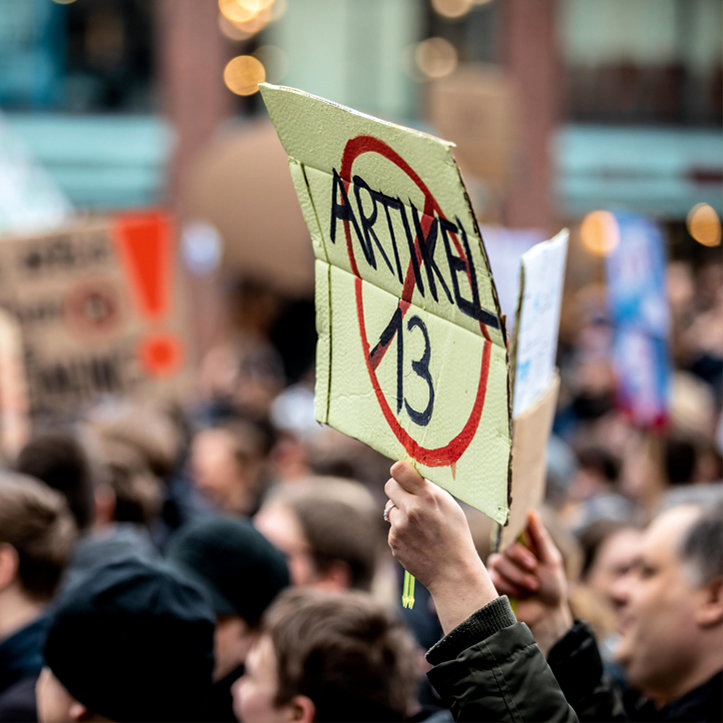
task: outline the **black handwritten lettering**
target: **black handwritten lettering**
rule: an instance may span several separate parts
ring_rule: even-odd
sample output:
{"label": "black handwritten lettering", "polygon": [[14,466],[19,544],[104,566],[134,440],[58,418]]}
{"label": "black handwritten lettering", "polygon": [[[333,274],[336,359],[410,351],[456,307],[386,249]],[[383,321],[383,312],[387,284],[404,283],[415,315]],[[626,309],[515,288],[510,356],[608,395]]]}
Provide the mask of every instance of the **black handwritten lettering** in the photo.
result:
{"label": "black handwritten lettering", "polygon": [[[410,199],[407,207],[401,200],[374,189],[359,175],[353,175],[354,192],[351,197],[357,205],[354,209],[344,181],[333,168],[330,239],[335,244],[339,220],[345,223],[346,231],[354,236],[369,267],[377,271],[377,252],[384,262],[378,269],[383,273],[389,272],[402,287],[411,279],[404,278],[410,265],[414,283],[406,288],[412,288],[423,298],[429,293],[435,302],[448,303],[459,308],[462,313],[493,328],[499,328],[499,321],[496,315],[481,306],[477,274],[468,235],[459,218],[453,223],[437,212],[429,216],[419,210]],[[387,229],[380,231],[380,205],[384,208]],[[403,227],[406,249],[399,233],[399,220]],[[438,243],[440,236],[444,247],[443,252]],[[398,220],[392,215],[398,213]],[[403,290],[400,286],[399,297]],[[454,245],[450,236],[454,236]]]}
{"label": "black handwritten lettering", "polygon": [[428,391],[428,400],[425,409],[420,412],[411,406],[404,395],[404,359],[403,318],[401,310],[398,306],[389,322],[382,332],[379,341],[369,355],[370,362],[375,362],[378,358],[391,343],[396,334],[397,342],[396,375],[397,384],[396,393],[396,410],[398,415],[404,407],[412,421],[421,426],[429,425],[434,405],[434,391],[433,382],[429,368],[431,353],[430,340],[426,326],[419,316],[414,315],[408,320],[407,327],[408,332],[418,328],[422,333],[425,345],[421,358],[411,362],[412,370],[427,383]]}
{"label": "black handwritten lettering", "polygon": [[[335,168],[333,174],[331,220],[330,237],[332,242],[335,242],[337,221],[340,220],[352,223],[355,232],[365,258],[367,262],[372,268],[377,269],[376,262],[371,244],[367,245],[362,234],[348,198],[344,184]],[[337,201],[339,192],[341,194],[342,204]]]}
{"label": "black handwritten lettering", "polygon": [[414,328],[418,328],[423,335],[425,344],[423,355],[419,360],[412,360],[412,370],[427,383],[428,389],[428,403],[424,410],[420,412],[411,407],[405,398],[405,408],[412,421],[421,426],[426,426],[430,422],[434,404],[434,389],[429,367],[431,352],[429,336],[425,325],[419,316],[414,315],[409,320],[407,324],[407,329],[411,332]]}
{"label": "black handwritten lettering", "polygon": [[378,191],[370,190],[376,202],[381,204],[384,208],[390,237],[394,254],[397,272],[398,282],[403,283],[403,275],[396,235],[390,212],[390,208],[398,211],[406,230],[408,227],[403,205],[400,199],[394,199]]}
{"label": "black handwritten lettering", "polygon": [[[355,198],[358,206],[362,229],[366,243],[367,248],[371,249],[373,240],[389,270],[394,274],[394,271],[388,257],[376,234],[373,229],[374,224],[377,218],[377,208],[376,199],[372,191],[363,179],[358,176],[353,176]],[[364,210],[364,205],[361,198],[361,190],[366,191],[372,203],[371,213],[367,215]]]}
{"label": "black handwritten lettering", "polygon": [[419,213],[410,199],[410,204],[412,211],[412,216],[419,246],[424,265],[431,294],[434,300],[438,301],[435,279],[436,275],[450,303],[452,302],[452,297],[446,284],[443,276],[439,268],[434,260],[434,253],[436,245],[437,235],[440,219],[436,217],[433,219],[427,235],[425,236],[419,217]]}

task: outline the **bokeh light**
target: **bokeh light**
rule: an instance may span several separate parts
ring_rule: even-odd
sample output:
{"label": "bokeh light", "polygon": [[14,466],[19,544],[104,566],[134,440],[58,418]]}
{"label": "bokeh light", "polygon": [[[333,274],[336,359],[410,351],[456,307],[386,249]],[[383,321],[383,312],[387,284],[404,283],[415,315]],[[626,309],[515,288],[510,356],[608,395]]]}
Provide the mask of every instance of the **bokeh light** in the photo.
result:
{"label": "bokeh light", "polygon": [[268,25],[272,18],[272,10],[268,8],[257,13],[252,19],[247,21],[234,23],[238,29],[251,35],[253,35],[261,31]]}
{"label": "bokeh light", "polygon": [[580,232],[583,245],[590,252],[599,256],[607,256],[620,244],[620,230],[614,215],[610,212],[602,210],[595,210],[586,215],[581,224]]}
{"label": "bokeh light", "polygon": [[247,96],[252,95],[257,92],[259,83],[264,82],[266,78],[266,72],[264,66],[257,58],[247,55],[234,57],[226,66],[223,75],[225,84],[233,93],[243,96]]}
{"label": "bokeh light", "polygon": [[454,72],[458,64],[458,56],[455,47],[448,41],[440,37],[432,37],[421,42],[416,46],[414,55],[416,64],[420,71],[428,78],[437,79],[445,77]]}
{"label": "bokeh light", "polygon": [[448,18],[460,18],[469,12],[473,4],[473,0],[432,0],[432,6],[438,14]]}
{"label": "bokeh light", "polygon": [[687,228],[689,233],[693,239],[702,245],[710,247],[714,247],[721,244],[721,223],[718,215],[714,209],[707,203],[697,203],[689,212],[687,216]]}
{"label": "bokeh light", "polygon": [[62,5],[66,5],[71,4],[77,0],[52,0],[57,4]]}
{"label": "bokeh light", "polygon": [[224,36],[233,41],[243,41],[249,39],[253,34],[248,32],[240,27],[239,24],[233,22],[220,13],[218,17],[219,28]]}
{"label": "bokeh light", "polygon": [[219,0],[219,9],[222,15],[230,21],[234,23],[240,23],[252,20],[258,13],[258,9],[253,9],[239,0]]}

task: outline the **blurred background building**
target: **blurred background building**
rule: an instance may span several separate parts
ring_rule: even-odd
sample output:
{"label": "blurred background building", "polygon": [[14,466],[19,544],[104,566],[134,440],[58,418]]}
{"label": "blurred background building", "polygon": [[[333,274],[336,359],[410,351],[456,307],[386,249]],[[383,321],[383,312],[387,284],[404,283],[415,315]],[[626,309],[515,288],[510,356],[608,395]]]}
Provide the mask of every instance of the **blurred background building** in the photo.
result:
{"label": "blurred background building", "polygon": [[[458,142],[458,159],[481,222],[553,232],[566,223],[573,228],[572,264],[581,221],[596,208],[619,208],[650,215],[666,227],[671,256],[705,260],[719,241],[723,184],[722,89],[723,3],[719,0],[368,0],[27,0],[0,0],[0,105],[8,122],[78,210],[94,212],[161,204],[172,206],[191,235],[187,250],[191,265],[212,269],[220,253],[221,271],[253,273],[251,257],[270,256],[263,245],[273,236],[302,248],[306,237],[277,140],[264,124],[265,110],[256,89],[259,80],[291,85],[384,118],[428,130]],[[695,244],[690,212],[703,208],[714,219],[712,232]],[[308,275],[291,271],[280,289],[291,296],[309,296]],[[194,283],[203,310],[209,285],[201,272]],[[311,264],[311,248],[303,250],[300,265]],[[258,272],[269,275],[262,260]]]}

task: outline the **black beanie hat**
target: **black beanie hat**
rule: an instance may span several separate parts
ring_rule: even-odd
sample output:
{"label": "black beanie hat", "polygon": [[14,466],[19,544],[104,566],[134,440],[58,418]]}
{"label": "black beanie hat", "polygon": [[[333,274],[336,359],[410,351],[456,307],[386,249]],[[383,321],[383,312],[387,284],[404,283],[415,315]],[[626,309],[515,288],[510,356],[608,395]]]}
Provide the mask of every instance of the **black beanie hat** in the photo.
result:
{"label": "black beanie hat", "polygon": [[250,626],[256,625],[267,608],[279,592],[291,584],[285,556],[245,519],[235,518],[213,517],[187,524],[172,537],[166,550],[166,561],[203,587],[209,593],[216,615],[238,615]]}
{"label": "black beanie hat", "polygon": [[95,713],[115,721],[185,721],[202,719],[212,681],[214,632],[215,622],[207,599],[202,592],[166,567],[134,559],[126,559],[94,568],[64,593],[51,615],[44,652],[46,663],[54,675],[73,697]]}

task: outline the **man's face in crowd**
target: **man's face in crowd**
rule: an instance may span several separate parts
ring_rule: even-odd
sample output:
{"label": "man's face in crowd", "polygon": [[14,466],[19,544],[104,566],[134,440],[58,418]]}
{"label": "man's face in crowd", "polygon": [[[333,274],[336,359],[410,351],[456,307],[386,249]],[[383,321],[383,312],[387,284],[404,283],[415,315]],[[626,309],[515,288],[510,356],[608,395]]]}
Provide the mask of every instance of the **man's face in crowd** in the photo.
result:
{"label": "man's face in crowd", "polygon": [[622,601],[617,598],[615,594],[620,579],[629,574],[637,556],[637,552],[642,536],[642,532],[634,528],[623,528],[609,535],[601,544],[586,580],[587,584],[597,593],[612,604],[615,610],[619,610]]}
{"label": "man's face in crowd", "polygon": [[245,514],[249,511],[253,497],[247,475],[234,454],[234,440],[230,433],[223,429],[206,429],[198,433],[191,444],[191,468],[195,483],[203,496],[219,509],[236,514]]}
{"label": "man's face in crowd", "polygon": [[293,710],[291,705],[277,706],[274,701],[278,686],[276,662],[276,658],[271,638],[265,634],[260,637],[247,656],[245,674],[233,685],[234,712],[237,718],[245,723],[287,723],[293,719]]}
{"label": "man's face in crowd", "polygon": [[271,501],[263,506],[254,519],[254,525],[261,533],[286,555],[287,561],[292,582],[296,586],[307,586],[313,584],[316,578],[316,573],[310,553],[310,548],[297,517],[290,507],[281,502]]}
{"label": "man's face in crowd", "polygon": [[696,507],[681,506],[664,513],[654,520],[643,536],[638,557],[629,574],[618,582],[617,589],[621,602],[620,625],[621,640],[615,654],[618,660],[625,668],[629,683],[646,695],[661,702],[674,699],[685,692],[677,690],[691,668],[696,656],[695,642],[700,630],[696,624],[694,611],[700,591],[681,562],[679,552],[684,535],[700,513]]}

